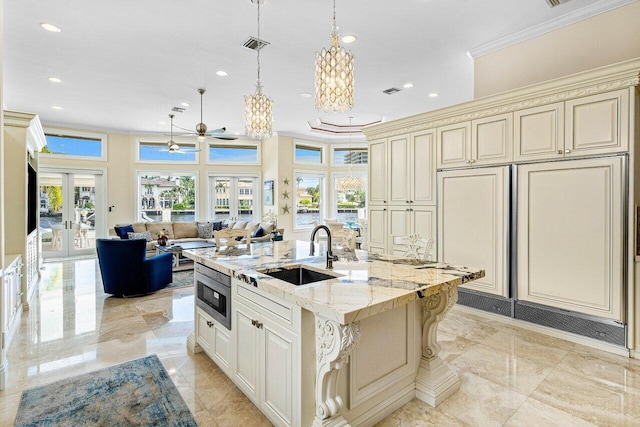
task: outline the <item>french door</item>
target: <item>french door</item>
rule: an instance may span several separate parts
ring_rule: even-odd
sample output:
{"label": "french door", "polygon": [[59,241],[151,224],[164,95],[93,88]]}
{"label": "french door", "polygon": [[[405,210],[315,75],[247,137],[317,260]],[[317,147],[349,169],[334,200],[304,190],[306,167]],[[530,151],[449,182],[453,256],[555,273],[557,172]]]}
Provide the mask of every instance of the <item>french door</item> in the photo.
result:
{"label": "french door", "polygon": [[258,175],[212,175],[210,178],[210,211],[208,215],[217,220],[232,219],[239,221],[259,221],[260,217],[260,191],[261,187],[258,182]]}
{"label": "french door", "polygon": [[96,230],[103,230],[104,220],[102,201],[103,189],[102,172],[88,171],[62,172],[53,170],[41,169],[39,174],[40,196],[40,230],[44,257],[64,257],[82,255],[95,253]]}

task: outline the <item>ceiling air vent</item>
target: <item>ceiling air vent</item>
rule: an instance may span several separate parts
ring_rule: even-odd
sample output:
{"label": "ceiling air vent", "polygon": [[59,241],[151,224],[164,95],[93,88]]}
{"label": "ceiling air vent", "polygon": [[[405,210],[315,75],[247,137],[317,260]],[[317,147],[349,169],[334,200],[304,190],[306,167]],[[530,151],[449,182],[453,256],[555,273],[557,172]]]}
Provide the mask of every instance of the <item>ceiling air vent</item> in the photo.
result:
{"label": "ceiling air vent", "polygon": [[388,95],[392,95],[398,92],[400,92],[400,89],[394,87],[381,91],[384,93]]}
{"label": "ceiling air vent", "polygon": [[242,46],[249,49],[256,51],[257,51],[270,44],[270,43],[260,39],[250,36],[243,44]]}
{"label": "ceiling air vent", "polygon": [[552,8],[560,5],[561,4],[569,2],[571,0],[545,0],[548,5],[548,6]]}
{"label": "ceiling air vent", "polygon": [[185,111],[185,108],[181,107],[174,106],[171,111],[175,112],[182,113]]}

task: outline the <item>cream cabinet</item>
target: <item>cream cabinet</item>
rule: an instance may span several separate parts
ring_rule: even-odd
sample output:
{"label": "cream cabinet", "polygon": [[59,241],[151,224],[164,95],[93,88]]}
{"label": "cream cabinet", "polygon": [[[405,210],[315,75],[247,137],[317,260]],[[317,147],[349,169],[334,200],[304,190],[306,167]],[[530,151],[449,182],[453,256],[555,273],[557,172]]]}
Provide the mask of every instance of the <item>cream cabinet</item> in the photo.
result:
{"label": "cream cabinet", "polygon": [[196,309],[195,335],[197,343],[202,347],[205,352],[225,373],[230,374],[232,361],[231,354],[232,349],[231,332],[223,326],[218,323],[197,306]]}
{"label": "cream cabinet", "polygon": [[[436,204],[435,187],[435,166],[433,161],[435,153],[435,131],[425,131],[388,138],[388,171],[389,180],[387,192],[388,196],[387,200],[389,204]],[[371,171],[375,173],[373,166]]]}
{"label": "cream cabinet", "polygon": [[[391,206],[389,209],[389,223],[388,253],[401,256],[406,252],[406,247],[401,244],[397,244],[393,241],[395,236],[405,236],[411,234],[417,234],[423,237],[428,238],[437,239],[436,226],[437,228],[436,213],[436,206],[413,206],[409,207],[399,206]],[[436,251],[432,250],[431,257],[435,260],[437,256]]]}
{"label": "cream cabinet", "polygon": [[369,234],[368,247],[368,251],[375,253],[387,253],[387,226],[388,210],[386,206],[369,206],[368,229]]}
{"label": "cream cabinet", "polygon": [[381,140],[372,141],[369,145],[369,154],[368,159],[370,172],[368,179],[369,184],[368,197],[370,205],[378,205],[387,203],[387,140],[382,138]]}
{"label": "cream cabinet", "polygon": [[564,103],[561,102],[518,111],[514,112],[514,138],[515,142],[514,161],[521,161],[547,159],[556,159],[564,154]]}
{"label": "cream cabinet", "polygon": [[623,204],[623,159],[619,157],[605,158],[523,165],[518,167],[518,195],[517,254],[518,300],[526,301],[621,321],[623,317],[623,247],[624,241]]}
{"label": "cream cabinet", "polygon": [[507,113],[438,128],[437,132],[438,142],[437,167],[442,169],[447,168],[475,166],[509,163],[513,160],[512,148],[513,144],[513,113]]}
{"label": "cream cabinet", "polygon": [[438,245],[439,261],[465,265],[477,265],[485,270],[485,277],[477,280],[462,287],[508,298],[508,268],[509,260],[507,250],[509,207],[508,196],[509,166],[438,172],[438,192],[440,197],[438,208]]}
{"label": "cream cabinet", "polygon": [[260,290],[250,288],[245,284],[236,281],[232,322],[235,336],[235,360],[233,376],[234,381],[242,390],[263,412],[277,426],[296,426],[301,424],[300,418],[301,386],[300,353],[300,311],[298,307],[290,306]]}
{"label": "cream cabinet", "polygon": [[3,347],[3,351],[7,350],[11,344],[12,338],[18,326],[19,315],[22,309],[21,297],[22,293],[21,288],[21,279],[23,275],[23,263],[21,255],[7,255],[5,259],[5,269],[2,278],[2,311],[3,315],[2,322],[2,333],[4,337]]}
{"label": "cream cabinet", "polygon": [[575,99],[565,103],[566,122],[565,141],[565,147],[564,152],[566,157],[623,152],[628,151],[629,107],[629,93],[627,89]]}

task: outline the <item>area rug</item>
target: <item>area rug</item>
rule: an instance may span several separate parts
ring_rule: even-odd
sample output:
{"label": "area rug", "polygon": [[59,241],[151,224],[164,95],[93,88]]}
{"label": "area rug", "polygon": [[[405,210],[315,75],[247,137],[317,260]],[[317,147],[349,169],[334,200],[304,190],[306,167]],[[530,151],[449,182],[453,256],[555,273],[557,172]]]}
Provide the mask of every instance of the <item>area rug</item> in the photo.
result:
{"label": "area rug", "polygon": [[106,426],[113,427],[136,426],[165,426],[186,427],[197,426],[196,422],[165,369],[155,354],[104,369],[55,382],[51,384],[23,391],[14,426]]}
{"label": "area rug", "polygon": [[177,288],[189,286],[193,286],[194,280],[193,270],[183,271],[173,272],[172,277],[173,275],[172,283],[168,284],[166,288],[169,289],[173,288]]}

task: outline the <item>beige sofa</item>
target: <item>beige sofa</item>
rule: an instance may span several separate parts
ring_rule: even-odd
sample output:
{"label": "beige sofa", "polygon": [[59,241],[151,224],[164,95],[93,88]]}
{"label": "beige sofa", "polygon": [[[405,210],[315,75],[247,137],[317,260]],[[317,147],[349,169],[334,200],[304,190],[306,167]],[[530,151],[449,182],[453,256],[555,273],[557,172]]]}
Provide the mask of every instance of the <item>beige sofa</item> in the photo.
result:
{"label": "beige sofa", "polygon": [[[147,243],[147,257],[154,256],[156,252],[157,239],[162,232],[168,236],[168,244],[192,241],[203,241],[215,243],[215,238],[198,238],[198,222],[192,221],[190,222],[142,222],[132,223],[133,228],[135,233],[140,233],[149,232],[152,240]],[[271,233],[274,229],[273,223],[263,223],[226,220],[222,222],[223,226],[229,228],[247,230],[252,234],[261,226],[264,231],[264,235],[260,237],[251,237],[251,243],[270,241]],[[114,229],[109,230],[111,236],[116,236]],[[116,226],[124,226],[128,224],[116,224]],[[200,222],[201,225],[207,222]]]}

